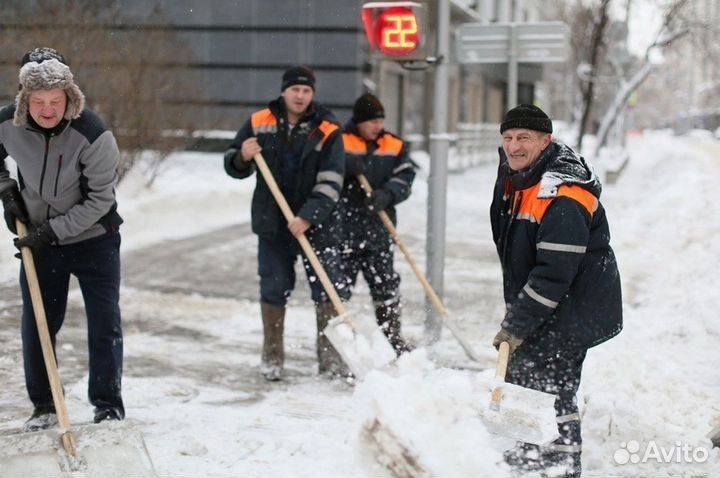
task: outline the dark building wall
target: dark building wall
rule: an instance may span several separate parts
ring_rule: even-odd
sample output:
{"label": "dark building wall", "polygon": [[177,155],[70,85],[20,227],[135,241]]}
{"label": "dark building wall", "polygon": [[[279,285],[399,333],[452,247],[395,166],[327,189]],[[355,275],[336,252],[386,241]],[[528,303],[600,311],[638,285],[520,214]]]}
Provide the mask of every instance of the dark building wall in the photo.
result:
{"label": "dark building wall", "polygon": [[[120,18],[98,19],[98,24],[103,25],[119,36],[158,29],[175,31],[179,40],[193,51],[193,58],[187,67],[178,68],[178,74],[195,76],[202,85],[202,92],[192,97],[177,91],[175,101],[190,102],[197,113],[199,129],[236,129],[249,114],[280,94],[281,75],[285,69],[295,64],[306,64],[315,70],[317,78],[316,99],[332,108],[341,121],[348,117],[354,100],[362,91],[363,65],[365,44],[360,16],[361,0],[116,0],[121,12]],[[7,86],[16,82],[17,60],[7,55],[20,57],[23,52],[12,52],[0,58],[4,88],[1,95],[6,102],[12,98],[14,91],[7,91]],[[0,16],[0,28],[13,19]],[[168,66],[187,59],[168,58]],[[82,82],[88,83],[92,78],[82,78]],[[34,2],[24,2],[30,9]]]}
{"label": "dark building wall", "polygon": [[[298,64],[306,64],[315,70],[317,78],[316,99],[332,108],[341,120],[348,116],[353,101],[362,89],[363,34],[360,19],[360,1],[356,0],[178,0],[159,0],[156,7],[167,17],[169,25],[176,30],[180,39],[194,50],[196,57],[189,70],[183,73],[198,76],[204,86],[203,97],[191,99],[197,104],[206,128],[234,128],[252,112],[280,94],[280,76],[287,67]],[[145,0],[121,0],[130,17],[146,18],[152,15],[152,2]]]}

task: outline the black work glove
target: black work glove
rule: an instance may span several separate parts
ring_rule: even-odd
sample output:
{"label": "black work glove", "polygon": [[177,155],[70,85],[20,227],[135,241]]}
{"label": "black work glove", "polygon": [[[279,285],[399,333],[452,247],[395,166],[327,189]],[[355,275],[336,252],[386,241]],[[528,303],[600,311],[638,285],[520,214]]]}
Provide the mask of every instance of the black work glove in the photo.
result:
{"label": "black work glove", "polygon": [[30,230],[26,236],[22,238],[17,238],[14,240],[14,244],[19,250],[23,247],[29,247],[33,250],[49,246],[57,243],[58,239],[51,227],[48,221],[34,229]]}
{"label": "black work glove", "polygon": [[522,344],[524,340],[515,336],[502,327],[501,329],[496,335],[493,340],[493,346],[498,349],[501,342],[508,342],[509,348],[510,353],[512,353]]}
{"label": "black work glove", "polygon": [[8,228],[13,234],[17,234],[16,225],[16,219],[18,219],[24,223],[28,223],[28,217],[24,202],[18,189],[13,187],[4,192],[1,199],[3,203],[5,221]]}
{"label": "black work glove", "polygon": [[370,196],[366,199],[366,203],[369,209],[373,211],[377,211],[384,210],[392,204],[393,198],[391,193],[383,189],[377,189],[372,192]]}
{"label": "black work glove", "polygon": [[346,156],[345,169],[345,176],[349,178],[351,177],[355,177],[360,174],[365,174],[365,164],[363,158],[355,156],[348,155]]}

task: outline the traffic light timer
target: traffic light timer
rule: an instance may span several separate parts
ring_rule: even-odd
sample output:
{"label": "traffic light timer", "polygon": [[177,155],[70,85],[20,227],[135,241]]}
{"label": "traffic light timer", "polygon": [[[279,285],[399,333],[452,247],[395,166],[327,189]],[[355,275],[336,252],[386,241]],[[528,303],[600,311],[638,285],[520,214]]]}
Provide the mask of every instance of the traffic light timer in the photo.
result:
{"label": "traffic light timer", "polygon": [[362,5],[362,19],[371,53],[377,58],[398,61],[426,60],[427,55],[426,41],[428,42],[426,29],[427,23],[427,7],[423,3],[408,1],[390,1],[386,2],[372,2]]}

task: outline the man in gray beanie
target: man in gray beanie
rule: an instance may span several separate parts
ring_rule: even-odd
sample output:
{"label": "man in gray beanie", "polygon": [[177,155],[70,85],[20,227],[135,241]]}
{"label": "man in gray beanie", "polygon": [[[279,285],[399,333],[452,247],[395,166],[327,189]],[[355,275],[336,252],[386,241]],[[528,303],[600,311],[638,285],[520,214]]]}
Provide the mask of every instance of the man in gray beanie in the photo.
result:
{"label": "man in gray beanie", "polygon": [[609,228],[604,209],[599,200],[601,188],[600,182],[584,159],[567,146],[552,140],[552,122],[546,113],[534,105],[522,104],[508,111],[501,125],[502,143],[498,173],[491,210],[492,232],[502,267],[506,312],[492,345],[508,342],[511,353],[506,380],[511,383],[556,395],[555,407],[560,438],[544,448],[522,442],[504,453],[505,460],[521,475],[564,468],[564,478],[579,478],[581,471],[581,434],[576,395],[587,350],[615,336],[622,329],[622,305],[619,273],[613,251],[609,244]]}
{"label": "man in gray beanie", "polygon": [[[63,56],[52,48],[36,48],[23,56],[19,73],[20,88],[14,104],[0,109],[0,196],[8,229],[17,235],[16,220],[26,223],[29,232],[25,237],[15,239],[16,247],[31,247],[42,292],[49,329],[54,343],[65,316],[70,275],[77,277],[84,300],[87,316],[89,356],[89,399],[95,407],[94,421],[121,420],[125,414],[121,393],[123,347],[119,301],[120,271],[119,249],[120,241],[119,228],[122,220],[116,211],[115,190],[119,152],[114,136],[94,113],[85,108],[85,98]],[[22,327],[23,355],[27,390],[34,407],[31,418],[25,423],[26,432],[47,428],[56,423],[55,409],[35,323],[35,319],[25,274],[21,266],[20,283],[23,299]],[[11,177],[5,159],[12,158],[17,166],[17,181]]]}

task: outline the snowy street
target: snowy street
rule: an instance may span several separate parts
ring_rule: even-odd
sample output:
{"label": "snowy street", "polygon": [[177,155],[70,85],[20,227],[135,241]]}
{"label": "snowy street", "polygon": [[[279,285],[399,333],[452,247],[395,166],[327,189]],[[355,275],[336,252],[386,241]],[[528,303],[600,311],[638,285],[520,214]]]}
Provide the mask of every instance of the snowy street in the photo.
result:
{"label": "snowy street", "polygon": [[[483,437],[458,425],[440,427],[445,417],[434,406],[443,390],[432,386],[438,371],[428,371],[422,351],[402,366],[410,378],[382,376],[355,386],[316,377],[314,312],[303,270],[297,266],[298,277],[286,320],[286,380],[267,384],[258,373],[262,335],[256,271],[257,238],[249,229],[250,199],[256,180],[237,181],[224,175],[221,155],[185,153],[169,158],[150,190],[143,189],[141,176],[131,174],[119,187],[119,211],[123,218],[123,285],[121,299],[125,335],[124,398],[128,417],[143,434],[159,477],[250,478],[355,478],[391,476],[373,462],[359,436],[362,420],[368,415],[371,401],[406,393],[409,423],[417,423],[416,442],[428,469],[438,478],[505,477],[507,471],[495,463],[499,455]],[[584,477],[720,477],[720,454],[704,436],[720,419],[720,371],[718,364],[720,294],[715,289],[720,263],[720,215],[714,202],[720,170],[720,141],[693,135],[674,137],[671,133],[650,131],[629,138],[630,161],[617,183],[604,185],[603,197],[623,284],[625,330],[616,338],[588,352],[581,388]],[[447,329],[429,355],[437,368],[451,367],[468,377],[494,367],[496,352],[490,345],[503,314],[500,271],[487,216],[496,167],[494,162],[449,176],[445,273],[445,306],[484,363],[471,363]],[[9,232],[2,228],[0,244],[0,431],[20,427],[33,408],[25,394],[19,326],[21,302],[16,279],[19,265]],[[73,422],[90,422],[93,409],[87,401],[86,327],[81,292],[73,286],[64,326],[58,338],[58,359]],[[425,254],[427,170],[418,174],[411,198],[398,208],[398,231],[424,270]],[[395,260],[402,277],[404,334],[414,343],[423,339],[424,292],[398,249]],[[373,315],[368,290],[362,283],[349,305],[354,314]],[[673,456],[654,459],[653,448]],[[405,388],[381,389],[389,383],[409,386]]]}

